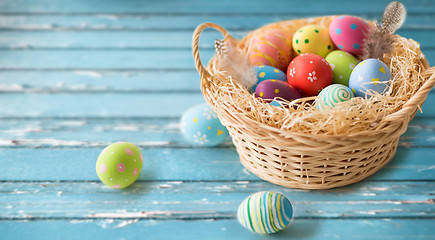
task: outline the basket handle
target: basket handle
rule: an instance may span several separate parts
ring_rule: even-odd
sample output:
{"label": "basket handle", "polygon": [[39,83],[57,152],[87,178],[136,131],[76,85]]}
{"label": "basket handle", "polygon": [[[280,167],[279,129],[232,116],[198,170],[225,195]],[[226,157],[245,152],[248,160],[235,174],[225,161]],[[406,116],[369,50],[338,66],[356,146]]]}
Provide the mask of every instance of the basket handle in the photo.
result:
{"label": "basket handle", "polygon": [[384,118],[385,121],[394,121],[403,119],[407,119],[409,122],[410,113],[414,112],[416,108],[421,106],[424,102],[430,90],[434,87],[435,83],[435,67],[431,67],[423,71],[422,74],[423,77],[428,77],[428,79],[423,85],[415,94],[412,98],[408,100],[400,110],[394,113],[389,115]]}
{"label": "basket handle", "polygon": [[211,75],[209,71],[205,68],[201,61],[199,53],[199,38],[201,33],[207,28],[212,28],[217,30],[223,34],[225,40],[229,37],[231,37],[226,30],[222,26],[209,22],[199,25],[195,30],[193,36],[192,43],[192,47],[195,64],[198,71],[201,77],[201,79],[207,79],[211,77]]}

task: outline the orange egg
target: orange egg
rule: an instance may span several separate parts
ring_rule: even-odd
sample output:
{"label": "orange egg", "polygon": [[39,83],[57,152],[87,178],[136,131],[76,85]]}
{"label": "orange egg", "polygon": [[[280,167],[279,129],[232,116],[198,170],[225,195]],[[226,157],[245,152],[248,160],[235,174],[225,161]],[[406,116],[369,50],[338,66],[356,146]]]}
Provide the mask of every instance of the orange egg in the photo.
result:
{"label": "orange egg", "polygon": [[257,65],[267,65],[275,67],[285,72],[288,65],[292,57],[292,49],[291,42],[282,31],[275,29],[270,29],[263,32],[253,37],[249,51],[249,57],[252,64]]}

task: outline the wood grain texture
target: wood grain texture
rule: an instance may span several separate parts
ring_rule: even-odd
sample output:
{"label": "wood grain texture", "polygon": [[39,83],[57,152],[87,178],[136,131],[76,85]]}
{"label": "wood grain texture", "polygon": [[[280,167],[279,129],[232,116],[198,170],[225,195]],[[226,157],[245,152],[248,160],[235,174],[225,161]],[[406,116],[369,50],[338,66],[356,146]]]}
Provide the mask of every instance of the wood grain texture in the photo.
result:
{"label": "wood grain texture", "polygon": [[[180,116],[176,116],[172,117],[168,116],[158,118],[150,116],[148,117],[134,118],[130,119],[125,117],[117,118],[33,118],[29,119],[25,118],[6,118],[1,120],[0,131],[0,147],[26,147],[30,148],[39,147],[102,147],[114,141],[129,140],[141,146],[147,147],[154,146],[159,147],[169,145],[173,147],[187,147],[191,146],[184,138],[181,132],[180,125]],[[421,147],[430,148],[435,148],[435,139],[432,134],[435,129],[435,119],[422,114],[411,122],[407,131],[400,139],[400,146],[417,148]],[[229,137],[224,147],[231,146]]]}
{"label": "wood grain texture", "polygon": [[[161,146],[144,145],[138,144],[145,158],[143,172],[139,178],[140,181],[169,181],[173,180],[192,181],[224,181],[261,180],[256,176],[244,169],[234,148],[177,148],[171,145]],[[54,181],[63,180],[72,181],[76,180],[83,181],[98,181],[95,169],[96,160],[103,147],[87,148],[88,146],[81,147],[55,146],[41,144],[41,147],[29,148],[0,148],[0,168],[9,170],[0,173],[0,181]],[[399,148],[397,153],[393,160],[380,171],[367,179],[372,181],[395,180],[435,181],[435,167],[432,161],[435,157],[434,148]],[[128,135],[124,135],[118,140],[129,140]],[[69,143],[76,143],[75,140]]]}
{"label": "wood grain texture", "polygon": [[55,218],[84,219],[96,219],[103,218],[177,220],[204,219],[236,219],[236,211],[240,203],[248,196],[256,192],[265,190],[280,192],[289,198],[293,205],[295,218],[362,218],[371,217],[382,218],[386,217],[411,218],[415,217],[424,218],[435,218],[435,206],[432,194],[435,189],[435,185],[431,182],[365,182],[346,187],[330,190],[316,191],[289,189],[261,181],[257,182],[240,181],[236,182],[176,182],[138,182],[127,189],[121,191],[109,188],[100,183],[78,182],[30,182],[2,183],[2,190],[0,194],[0,201],[4,203],[0,207],[0,220],[25,220]]}
{"label": "wood grain texture", "polygon": [[185,93],[193,92],[200,93],[199,78],[199,74],[194,70],[169,71],[161,70],[139,70],[128,71],[104,70],[62,70],[44,71],[32,70],[0,71],[0,92],[11,92],[18,93],[39,92],[60,93],[58,92],[71,93],[94,92],[105,93],[109,92],[128,93],[140,92],[145,93],[149,92],[166,93],[172,92]]}
{"label": "wood grain texture", "polygon": [[[355,14],[363,12],[374,12],[381,13],[390,0],[367,0],[362,4],[357,6],[352,2],[337,0],[333,0],[326,2],[319,2],[314,0],[302,1],[293,1],[279,0],[271,2],[265,0],[259,1],[250,1],[249,4],[243,1],[221,0],[223,1],[207,1],[197,0],[181,1],[173,0],[158,2],[152,2],[137,0],[133,0],[126,4],[121,4],[115,0],[102,1],[94,0],[89,1],[85,0],[68,0],[60,2],[49,0],[41,0],[37,2],[29,0],[9,0],[0,2],[0,13],[55,13],[59,14],[72,13],[88,14],[91,13],[118,13],[135,14],[139,13],[158,14],[213,13],[228,14],[228,13],[251,14],[288,13],[311,14],[324,14],[338,13]],[[415,12],[431,13],[435,11],[435,7],[431,1],[423,0],[406,0],[402,1],[410,13]]]}
{"label": "wood grain texture", "polygon": [[131,219],[77,220],[61,220],[27,221],[0,221],[0,229],[5,237],[11,240],[32,239],[36,240],[57,239],[77,239],[77,235],[82,239],[135,239],[140,238],[170,240],[174,239],[171,233],[181,240],[189,240],[193,238],[217,240],[226,239],[308,239],[312,240],[339,239],[395,240],[399,239],[404,240],[414,239],[419,240],[433,239],[433,219],[416,219],[411,221],[406,219],[302,219],[293,221],[290,227],[279,233],[272,235],[259,235],[242,228],[235,220],[220,220],[166,221]]}
{"label": "wood grain texture", "polygon": [[[255,14],[225,13],[227,14],[204,14],[204,13],[176,15],[162,14],[125,14],[121,13],[103,14],[81,14],[83,15],[65,14],[38,14],[34,15],[25,14],[1,15],[0,30],[29,31],[135,31],[163,31],[167,30],[180,31],[190,31],[195,28],[198,24],[205,22],[213,22],[226,27],[231,31],[240,30],[252,30],[260,27],[268,23],[287,20],[318,16],[318,14],[312,13],[293,13],[273,13],[261,15]],[[411,12],[407,17],[406,21],[401,29],[412,30],[431,29],[435,28],[434,23],[435,17],[429,13],[421,13],[415,14]],[[379,12],[356,13],[355,16],[370,20],[379,19],[381,15]]]}
{"label": "wood grain texture", "polygon": [[203,103],[204,99],[200,93],[177,93],[173,94],[145,93],[133,93],[129,94],[123,93],[109,93],[100,94],[84,93],[78,95],[65,93],[54,94],[46,93],[37,93],[19,94],[13,93],[0,95],[0,105],[5,105],[0,110],[0,116],[17,117],[27,116],[34,117],[53,116],[62,117],[78,117],[82,116],[95,117],[136,117],[140,116],[155,117],[168,117],[181,116],[182,113],[194,105]]}

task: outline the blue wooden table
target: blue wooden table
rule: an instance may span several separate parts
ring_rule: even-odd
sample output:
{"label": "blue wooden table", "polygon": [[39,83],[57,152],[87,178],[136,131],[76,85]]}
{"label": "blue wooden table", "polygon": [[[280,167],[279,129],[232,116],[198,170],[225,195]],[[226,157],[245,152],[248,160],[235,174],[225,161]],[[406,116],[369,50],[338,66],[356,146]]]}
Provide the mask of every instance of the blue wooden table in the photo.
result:
{"label": "blue wooden table", "polygon": [[[431,92],[423,109],[424,114],[418,114],[402,137],[395,157],[384,169],[362,182],[346,187],[329,190],[313,191],[283,188],[263,181],[243,168],[230,141],[216,148],[191,147],[182,137],[179,128],[179,118],[185,110],[204,101],[199,88],[199,77],[194,67],[191,49],[191,39],[194,27],[208,20],[222,25],[238,38],[265,24],[282,20],[334,14],[350,14],[370,19],[379,19],[389,0],[365,0],[360,2],[339,0],[325,1],[238,1],[230,0],[210,1],[188,0],[184,1],[48,0],[2,0],[0,7],[0,239],[276,239],[435,239],[435,107],[435,92]],[[280,233],[268,236],[251,233],[238,224],[235,213],[240,202],[250,194],[261,190],[281,191],[293,202],[296,217],[291,226]],[[116,141],[129,141],[139,146],[144,156],[144,166],[139,180],[130,188],[123,190],[108,189],[99,181],[95,171],[96,158],[105,146]],[[404,1],[409,15],[399,34],[418,41],[431,64],[435,64],[435,1],[431,0]],[[202,58],[207,60],[212,56],[214,39],[222,37],[216,32],[207,30],[201,38],[200,49]]]}

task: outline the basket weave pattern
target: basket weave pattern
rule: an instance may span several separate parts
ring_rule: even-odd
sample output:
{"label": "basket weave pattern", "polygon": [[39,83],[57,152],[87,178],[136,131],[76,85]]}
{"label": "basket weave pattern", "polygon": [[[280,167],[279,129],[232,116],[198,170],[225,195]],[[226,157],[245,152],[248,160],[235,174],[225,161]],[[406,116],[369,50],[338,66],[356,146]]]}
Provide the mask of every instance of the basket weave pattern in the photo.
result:
{"label": "basket weave pattern", "polygon": [[[402,109],[384,117],[377,128],[373,130],[341,135],[322,135],[287,131],[256,121],[239,111],[233,102],[223,102],[218,99],[218,91],[223,91],[217,85],[223,80],[219,75],[214,73],[211,67],[205,68],[200,61],[198,46],[200,33],[206,28],[210,27],[218,30],[225,35],[225,39],[234,40],[222,27],[212,23],[205,23],[197,27],[193,37],[193,50],[195,62],[201,78],[201,90],[206,100],[217,113],[221,121],[228,129],[238,153],[242,164],[250,171],[264,180],[286,187],[308,189],[325,189],[343,186],[360,181],[376,172],[392,159],[396,151],[400,135],[406,131],[409,122],[417,112],[435,83],[435,68],[431,68],[423,56],[419,67],[425,71],[421,74],[425,79],[424,83],[414,95],[403,105]],[[316,23],[328,25],[334,17],[322,17],[318,18],[287,21],[271,24],[257,30],[262,31],[269,28],[280,28],[292,32],[305,25]],[[244,48],[248,40],[256,32],[254,31],[237,43],[240,48]]]}

